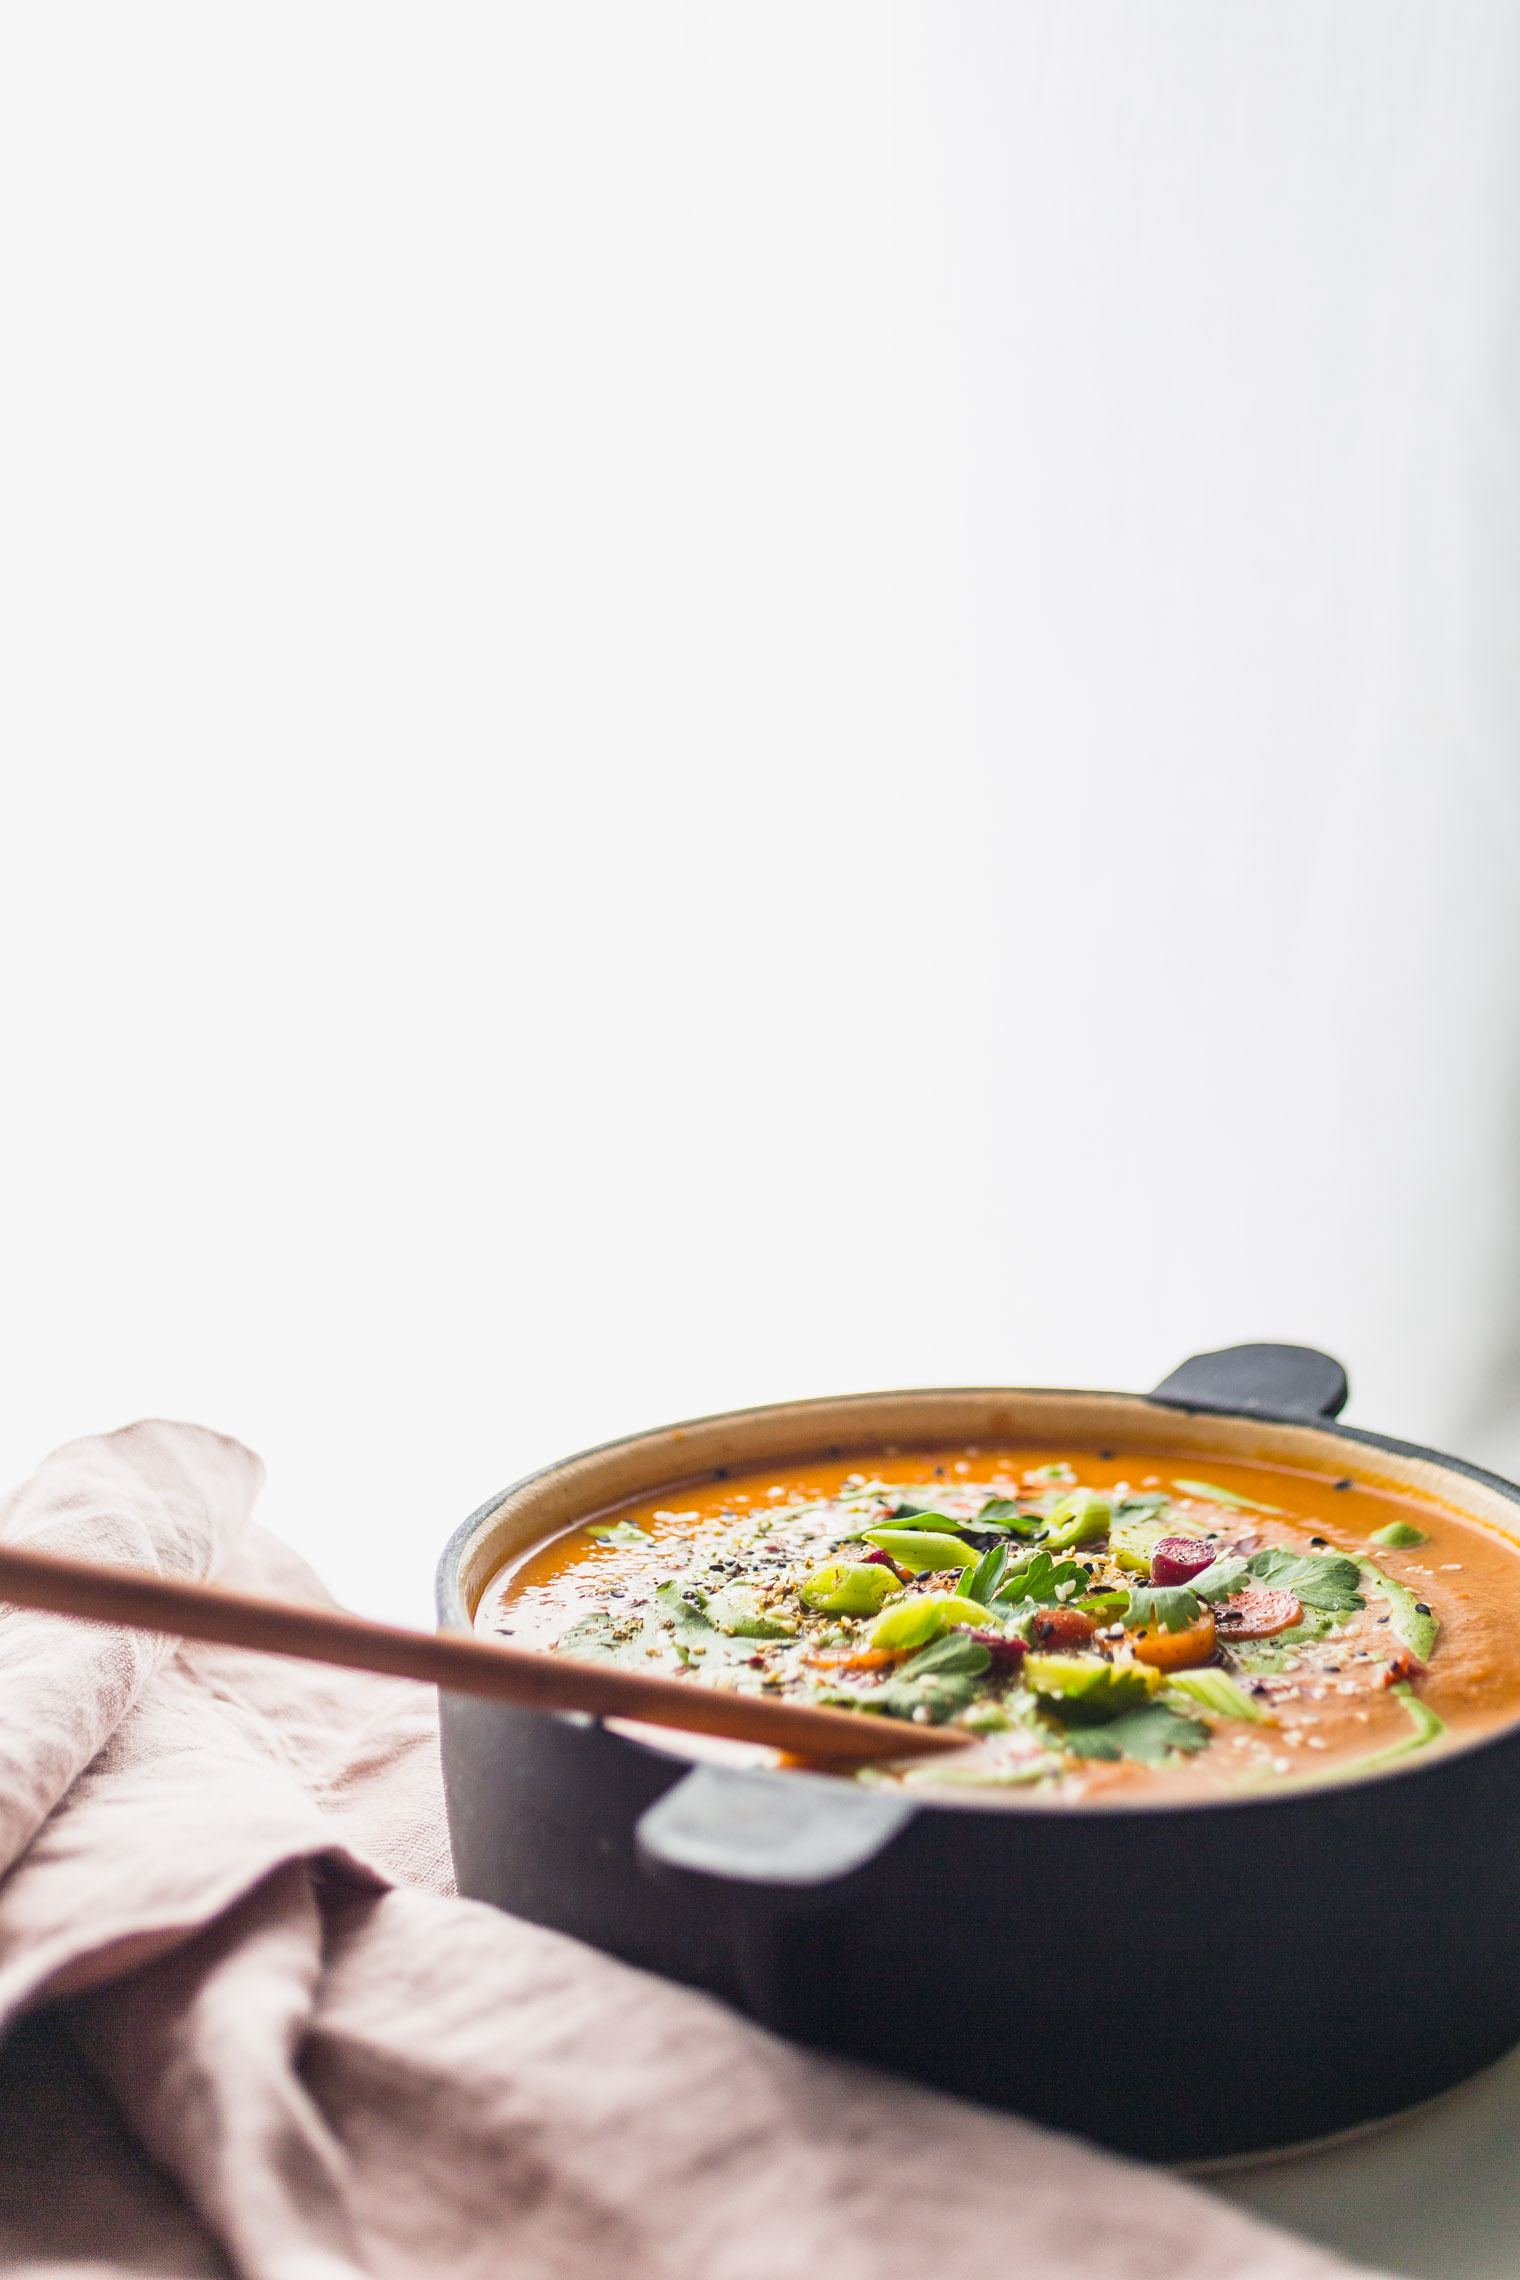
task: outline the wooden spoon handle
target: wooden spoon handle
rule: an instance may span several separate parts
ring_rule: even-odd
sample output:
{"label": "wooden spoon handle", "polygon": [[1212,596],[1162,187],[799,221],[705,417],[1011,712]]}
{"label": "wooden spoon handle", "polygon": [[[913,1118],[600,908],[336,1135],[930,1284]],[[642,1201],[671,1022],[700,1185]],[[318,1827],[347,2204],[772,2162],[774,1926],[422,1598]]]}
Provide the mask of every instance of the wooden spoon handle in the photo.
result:
{"label": "wooden spoon handle", "polygon": [[576,1711],[728,1737],[819,1761],[845,1763],[923,1756],[965,1747],[967,1734],[704,1686],[693,1679],[677,1679],[505,1645],[461,1633],[430,1634],[376,1622],[341,1610],[275,1600],[130,1569],[98,1565],[14,1546],[0,1546],[0,1601],[90,1620],[419,1680],[445,1689],[541,1711]]}

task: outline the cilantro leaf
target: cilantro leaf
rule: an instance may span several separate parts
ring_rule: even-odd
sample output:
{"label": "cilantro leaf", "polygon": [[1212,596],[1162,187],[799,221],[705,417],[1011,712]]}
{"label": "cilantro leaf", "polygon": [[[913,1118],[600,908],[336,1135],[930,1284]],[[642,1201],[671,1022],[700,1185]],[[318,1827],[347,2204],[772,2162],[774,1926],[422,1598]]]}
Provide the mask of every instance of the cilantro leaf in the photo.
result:
{"label": "cilantro leaf", "polygon": [[1198,1617],[1201,1605],[1194,1592],[1186,1586],[1132,1588],[1125,1620],[1128,1629],[1160,1629],[1174,1633],[1186,1630]]}
{"label": "cilantro leaf", "polygon": [[655,1595],[661,1627],[672,1636],[676,1654],[686,1663],[702,1662],[708,1670],[732,1663],[748,1661],[754,1650],[751,1639],[727,1636],[709,1616],[707,1595],[697,1586],[673,1578],[658,1586]]}
{"label": "cilantro leaf", "polygon": [[912,1719],[919,1710],[927,1711],[929,1723],[941,1723],[967,1705],[974,1695],[977,1680],[990,1667],[989,1649],[963,1632],[944,1635],[915,1655],[869,1700],[891,1717]]}
{"label": "cilantro leaf", "polygon": [[583,1660],[609,1660],[647,1669],[646,1647],[663,1643],[660,1632],[641,1615],[616,1617],[605,1609],[595,1609],[576,1622],[553,1643],[552,1651]]}
{"label": "cilantro leaf", "polygon": [[978,1513],[974,1524],[977,1528],[996,1527],[1027,1540],[1035,1540],[1046,1531],[1047,1523],[1040,1514],[1023,1511],[1015,1500],[1004,1497],[992,1497],[985,1502]]}
{"label": "cilantro leaf", "polygon": [[656,1601],[666,1621],[666,1628],[706,1630],[712,1628],[706,1613],[707,1593],[697,1584],[683,1584],[676,1578],[669,1578],[658,1586],[655,1595]]}
{"label": "cilantro leaf", "polygon": [[1302,1605],[1329,1613],[1347,1613],[1364,1607],[1366,1601],[1357,1587],[1362,1578],[1357,1562],[1338,1554],[1297,1555],[1273,1546],[1252,1555],[1247,1564],[1252,1575],[1264,1584],[1292,1592]]}
{"label": "cilantro leaf", "polygon": [[989,1668],[991,1657],[987,1647],[963,1630],[944,1635],[930,1643],[901,1666],[898,1677],[911,1680],[933,1675],[956,1674],[980,1675]]}
{"label": "cilantro leaf", "polygon": [[1200,1600],[1214,1600],[1232,1595],[1245,1587],[1250,1571],[1247,1561],[1240,1557],[1228,1556],[1214,1561],[1210,1567],[1192,1578],[1189,1587]]}
{"label": "cilantro leaf", "polygon": [[773,1639],[795,1637],[797,1624],[764,1612],[754,1591],[743,1586],[734,1586],[709,1597],[705,1611],[709,1620],[727,1636],[749,1639]]}
{"label": "cilantro leaf", "polygon": [[989,1650],[963,1630],[937,1637],[903,1664],[887,1684],[873,1689],[836,1685],[819,1689],[812,1697],[814,1701],[910,1720],[922,1709],[930,1722],[940,1723],[967,1705],[973,1698],[978,1680],[991,1665]]}
{"label": "cilantro leaf", "polygon": [[1006,1576],[995,1595],[995,1604],[1002,1605],[1028,1601],[1038,1604],[1060,1604],[1085,1587],[1089,1579],[1086,1569],[1071,1560],[1057,1563],[1047,1551],[1037,1551],[1029,1563]]}
{"label": "cilantro leaf", "polygon": [[874,1698],[875,1704],[889,1717],[913,1721],[921,1708],[929,1714],[919,1723],[941,1724],[968,1706],[974,1695],[975,1681],[971,1676],[949,1675],[944,1677],[930,1677],[916,1683],[900,1679],[889,1682]]}
{"label": "cilantro leaf", "polygon": [[988,1606],[1002,1580],[1008,1564],[1007,1545],[997,1544],[985,1553],[972,1573],[962,1578],[959,1587],[961,1595]]}
{"label": "cilantro leaf", "polygon": [[1081,1758],[1115,1760],[1123,1756],[1151,1766],[1161,1766],[1172,1752],[1192,1753],[1207,1747],[1212,1737],[1210,1728],[1201,1721],[1180,1715],[1164,1704],[1152,1703],[1123,1713],[1104,1726],[1075,1729],[1064,1736],[1065,1750]]}

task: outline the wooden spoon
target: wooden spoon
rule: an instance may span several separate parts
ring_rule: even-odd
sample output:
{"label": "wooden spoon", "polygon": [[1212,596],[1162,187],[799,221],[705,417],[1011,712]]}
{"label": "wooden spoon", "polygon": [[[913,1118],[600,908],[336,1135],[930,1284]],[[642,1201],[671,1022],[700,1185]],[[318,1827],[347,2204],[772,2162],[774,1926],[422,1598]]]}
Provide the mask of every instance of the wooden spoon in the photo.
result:
{"label": "wooden spoon", "polygon": [[439,1688],[541,1711],[581,1711],[600,1718],[618,1717],[754,1743],[816,1762],[844,1764],[924,1756],[960,1749],[972,1738],[962,1731],[909,1724],[705,1686],[696,1682],[503,1645],[461,1633],[430,1634],[380,1623],[340,1610],[276,1600],[125,1568],[99,1565],[14,1546],[0,1546],[0,1601],[93,1621],[324,1662],[436,1684]]}

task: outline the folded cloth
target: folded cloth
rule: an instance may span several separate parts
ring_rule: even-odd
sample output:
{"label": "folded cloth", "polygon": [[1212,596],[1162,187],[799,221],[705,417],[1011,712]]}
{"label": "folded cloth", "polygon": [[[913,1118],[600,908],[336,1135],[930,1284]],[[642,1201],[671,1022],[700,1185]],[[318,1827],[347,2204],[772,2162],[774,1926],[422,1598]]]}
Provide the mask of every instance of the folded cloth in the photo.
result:
{"label": "folded cloth", "polygon": [[[248,2280],[354,2280],[354,2275],[553,2280],[618,2271],[621,2280],[923,2280],[1006,2280],[1327,2280],[1352,2268],[1177,2181],[1026,2124],[782,2042],[704,1998],[451,1893],[432,1696],[408,1684],[7,1609],[0,1617],[0,2018],[12,2030],[0,2063],[0,2271],[31,2276],[241,2274]],[[3,1539],[291,1596],[327,1597],[307,1568],[250,1519],[262,1469],[238,1444],[191,1426],[148,1423],[62,1449],[0,1509]]]}

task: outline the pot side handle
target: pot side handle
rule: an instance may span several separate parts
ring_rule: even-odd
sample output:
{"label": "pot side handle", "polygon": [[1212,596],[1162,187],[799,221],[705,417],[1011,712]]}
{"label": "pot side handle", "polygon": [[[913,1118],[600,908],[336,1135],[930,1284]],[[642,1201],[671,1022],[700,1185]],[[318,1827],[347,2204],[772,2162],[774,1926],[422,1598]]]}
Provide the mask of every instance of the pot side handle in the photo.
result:
{"label": "pot side handle", "polygon": [[1154,1389],[1149,1399],[1188,1410],[1254,1414],[1287,1421],[1312,1421],[1336,1419],[1350,1397],[1347,1376],[1341,1364],[1320,1350],[1292,1345],[1255,1342],[1195,1355],[1186,1360]]}
{"label": "pot side handle", "polygon": [[716,1922],[724,1924],[742,2005],[752,2017],[778,2034],[808,2038],[812,2023],[808,1999],[787,1962],[786,1925],[844,1904],[855,1884],[914,1818],[915,1807],[901,1797],[798,1771],[748,1770],[707,1765],[697,1767],[646,1809],[634,1831],[641,1867],[659,1883],[681,1886],[706,1901]]}
{"label": "pot side handle", "polygon": [[856,1788],[839,1780],[795,1771],[747,1770],[706,1765],[694,1769],[645,1810],[635,1829],[639,1856],[645,1871],[660,1881],[699,1879],[727,1889],[730,1898],[744,1898],[767,1914],[806,1912],[828,1904],[830,1890],[869,1865],[914,1817],[913,1803],[887,1791]]}

